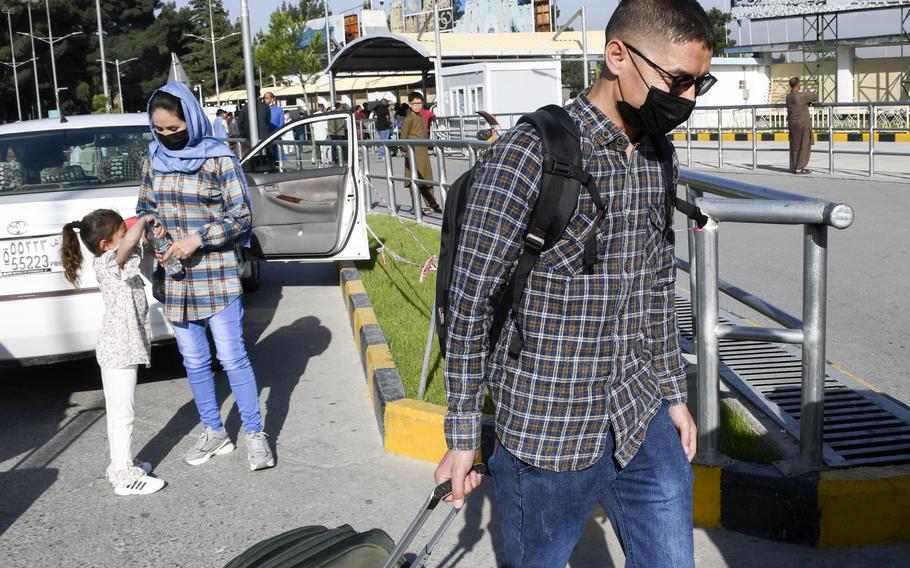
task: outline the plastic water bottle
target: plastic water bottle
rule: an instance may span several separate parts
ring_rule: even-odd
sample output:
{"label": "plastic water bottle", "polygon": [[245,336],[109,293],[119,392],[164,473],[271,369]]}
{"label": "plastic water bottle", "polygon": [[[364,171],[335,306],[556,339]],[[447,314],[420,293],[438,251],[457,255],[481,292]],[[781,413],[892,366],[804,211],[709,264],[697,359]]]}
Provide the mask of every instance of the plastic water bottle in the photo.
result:
{"label": "plastic water bottle", "polygon": [[[162,236],[155,235],[153,224],[149,224],[146,228],[147,239],[154,250],[161,255],[165,254],[173,242],[173,240],[167,232]],[[167,274],[176,279],[182,279],[185,275],[185,269],[181,261],[172,256],[162,263],[164,269]]]}

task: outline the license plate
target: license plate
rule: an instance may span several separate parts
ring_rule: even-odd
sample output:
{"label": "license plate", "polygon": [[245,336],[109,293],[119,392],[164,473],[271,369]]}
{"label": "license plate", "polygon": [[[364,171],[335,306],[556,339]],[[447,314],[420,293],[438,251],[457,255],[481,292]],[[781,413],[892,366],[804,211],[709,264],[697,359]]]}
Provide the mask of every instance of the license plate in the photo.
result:
{"label": "license plate", "polygon": [[48,236],[5,240],[0,241],[0,276],[12,276],[33,273],[62,272],[63,268],[60,257],[60,252],[62,241],[61,236],[57,235]]}

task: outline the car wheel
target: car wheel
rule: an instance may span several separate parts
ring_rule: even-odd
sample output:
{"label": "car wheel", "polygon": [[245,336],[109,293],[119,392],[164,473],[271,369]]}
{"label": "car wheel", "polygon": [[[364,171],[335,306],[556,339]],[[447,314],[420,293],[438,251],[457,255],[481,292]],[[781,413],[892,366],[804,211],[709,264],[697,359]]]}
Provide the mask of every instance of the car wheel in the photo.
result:
{"label": "car wheel", "polygon": [[259,289],[261,283],[260,260],[247,260],[242,263],[241,279],[241,283],[244,293],[252,293]]}

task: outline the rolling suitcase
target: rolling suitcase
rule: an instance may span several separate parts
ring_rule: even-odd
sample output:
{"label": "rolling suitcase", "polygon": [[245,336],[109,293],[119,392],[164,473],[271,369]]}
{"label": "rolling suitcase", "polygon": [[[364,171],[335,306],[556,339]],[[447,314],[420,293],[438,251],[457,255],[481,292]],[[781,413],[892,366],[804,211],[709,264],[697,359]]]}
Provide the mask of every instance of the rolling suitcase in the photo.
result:
{"label": "rolling suitcase", "polygon": [[[257,543],[230,561],[224,568],[401,568],[406,567],[417,568],[423,565],[442,536],[461,511],[453,507],[426,544],[411,563],[405,562],[404,555],[406,549],[437,505],[451,493],[451,482],[447,481],[434,488],[396,546],[391,537],[379,528],[359,533],[347,524],[332,529],[322,526],[305,526],[285,532]],[[483,464],[476,464],[473,470],[484,475],[487,471]]]}

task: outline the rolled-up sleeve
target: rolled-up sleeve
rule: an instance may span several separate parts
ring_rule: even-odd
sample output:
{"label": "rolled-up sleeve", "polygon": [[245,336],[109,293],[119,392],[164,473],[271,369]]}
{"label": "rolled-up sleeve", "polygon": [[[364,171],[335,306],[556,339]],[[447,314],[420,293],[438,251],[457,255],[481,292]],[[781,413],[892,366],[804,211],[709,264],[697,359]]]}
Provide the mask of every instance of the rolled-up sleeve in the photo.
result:
{"label": "rolled-up sleeve", "polygon": [[483,388],[489,333],[495,298],[504,286],[512,264],[517,259],[531,204],[536,199],[541,173],[540,141],[528,126],[520,126],[502,137],[490,150],[477,174],[468,200],[453,269],[453,278],[447,318],[447,353],[445,363],[445,379],[448,407],[444,422],[446,441],[449,449],[474,450],[480,446],[480,426],[484,392]]}
{"label": "rolled-up sleeve", "polygon": [[221,189],[223,204],[223,215],[220,219],[207,223],[197,231],[202,240],[202,246],[216,248],[228,243],[236,241],[243,235],[250,231],[252,220],[251,214],[245,193],[245,185],[242,177],[244,173],[235,160],[228,157],[221,157],[218,162],[218,185]]}

